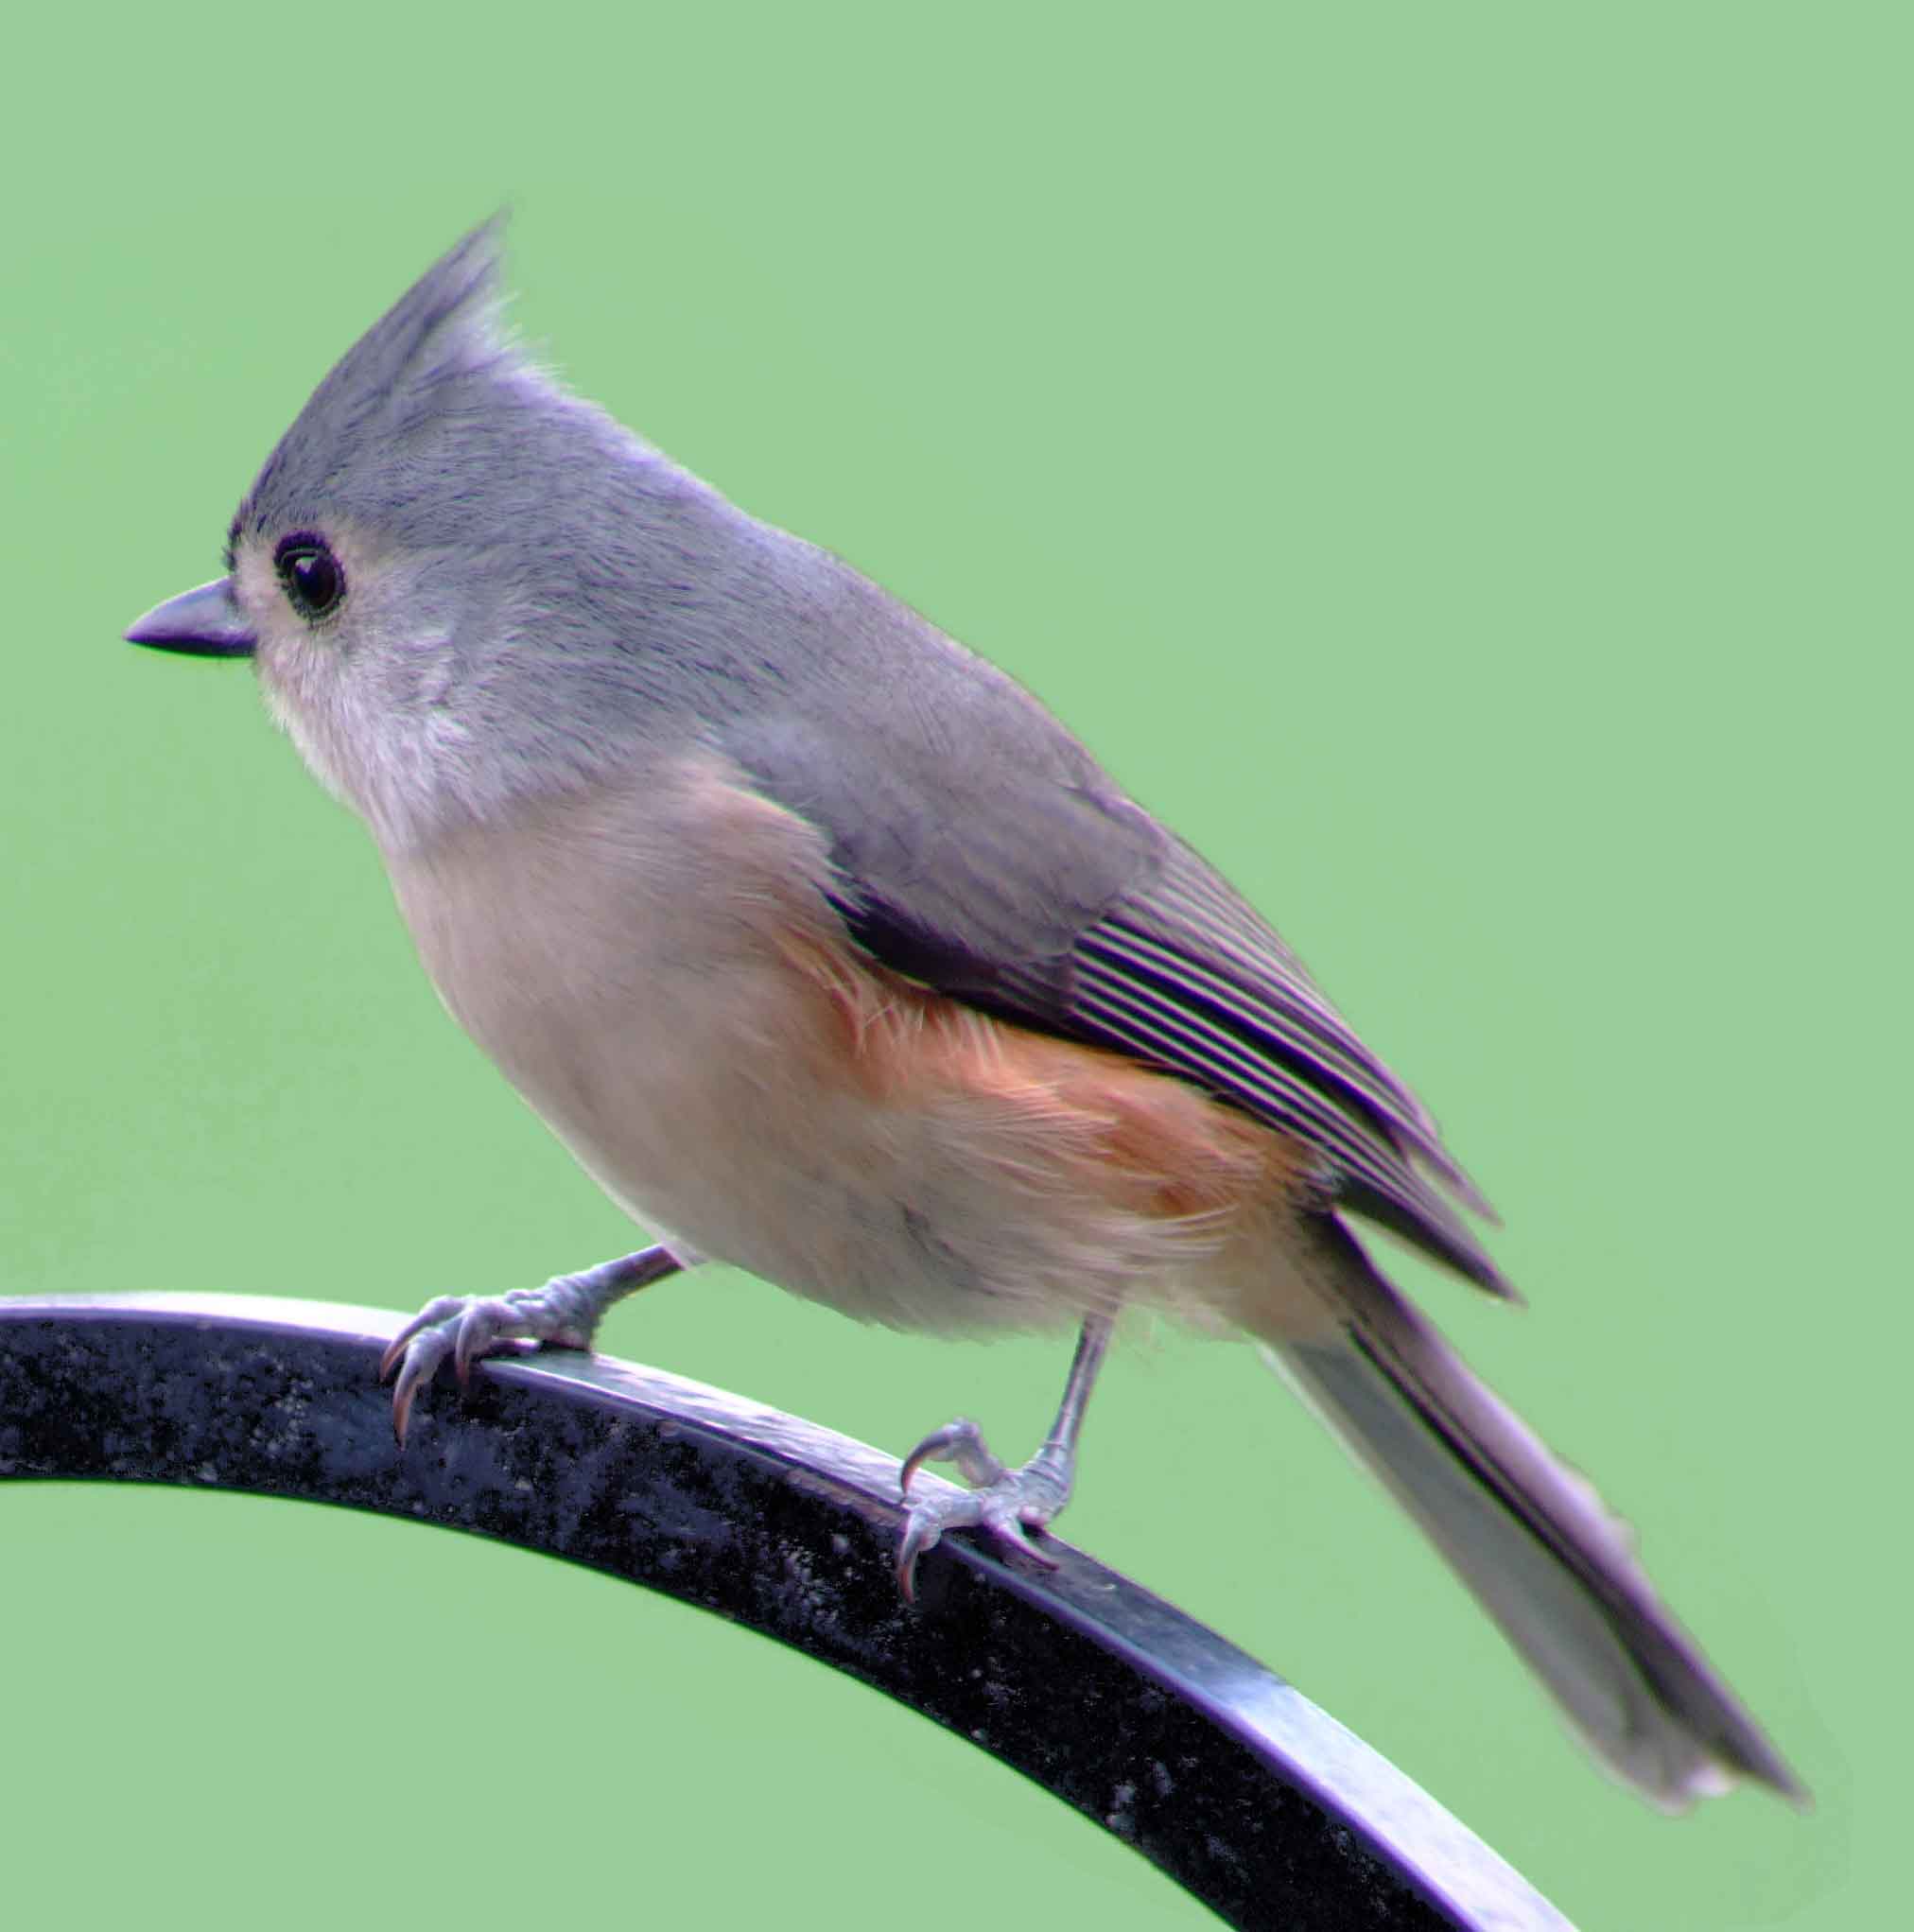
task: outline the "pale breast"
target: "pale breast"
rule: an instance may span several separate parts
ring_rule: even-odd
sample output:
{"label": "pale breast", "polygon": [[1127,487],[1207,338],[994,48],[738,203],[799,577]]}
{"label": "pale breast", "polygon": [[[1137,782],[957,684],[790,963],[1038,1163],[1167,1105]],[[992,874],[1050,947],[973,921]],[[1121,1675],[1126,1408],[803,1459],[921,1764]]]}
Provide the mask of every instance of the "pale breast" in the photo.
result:
{"label": "pale breast", "polygon": [[452,1012],[613,1197],[648,1227],[853,1314],[906,1327],[959,1329],[1063,1321],[1131,1298],[1165,1298],[1240,1269],[1244,1245],[1266,1250],[1270,1214],[1288,1210],[1301,1166],[1284,1141],[1182,1085],[1123,1060],[1009,1028],[875,967],[851,950],[821,891],[827,870],[819,834],[703,755],[649,776],[643,791],[544,806],[506,833],[469,831],[390,864],[396,891],[426,967]]}

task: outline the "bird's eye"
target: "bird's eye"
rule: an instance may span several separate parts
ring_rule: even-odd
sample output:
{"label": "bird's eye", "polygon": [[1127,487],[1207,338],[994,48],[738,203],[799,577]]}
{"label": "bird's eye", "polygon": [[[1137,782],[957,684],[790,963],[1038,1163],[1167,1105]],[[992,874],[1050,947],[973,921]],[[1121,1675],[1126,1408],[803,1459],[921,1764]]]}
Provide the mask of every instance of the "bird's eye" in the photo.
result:
{"label": "bird's eye", "polygon": [[290,603],[306,619],[316,619],[330,614],[345,597],[345,575],[337,558],[323,538],[305,531],[284,536],[275,549],[274,562],[277,573]]}

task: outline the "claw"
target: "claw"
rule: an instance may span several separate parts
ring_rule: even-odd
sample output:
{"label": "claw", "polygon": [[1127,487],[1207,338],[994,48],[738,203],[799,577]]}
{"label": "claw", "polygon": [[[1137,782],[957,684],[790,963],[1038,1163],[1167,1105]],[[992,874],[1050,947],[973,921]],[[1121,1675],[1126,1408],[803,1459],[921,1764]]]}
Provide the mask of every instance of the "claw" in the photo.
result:
{"label": "claw", "polygon": [[483,1325],[480,1316],[483,1303],[467,1308],[459,1318],[454,1332],[453,1360],[456,1378],[461,1389],[469,1389],[472,1361],[478,1350],[479,1332]]}
{"label": "claw", "polygon": [[958,1424],[954,1423],[925,1436],[910,1453],[901,1466],[899,1476],[899,1492],[901,1497],[908,1498],[912,1484],[918,1471],[927,1461],[943,1458]]}
{"label": "claw", "polygon": [[425,1329],[457,1312],[462,1305],[462,1297],[442,1296],[435,1298],[410,1319],[388,1346],[381,1358],[377,1379],[382,1384],[388,1379],[411,1340]]}
{"label": "claw", "polygon": [[1046,1525],[1038,1522],[1027,1523],[1020,1515],[1002,1520],[987,1515],[982,1526],[1002,1551],[1021,1556],[1046,1571],[1056,1571],[1060,1566],[1058,1560],[1043,1550],[1034,1539],[1048,1533]]}
{"label": "claw", "polygon": [[919,1558],[941,1540],[941,1530],[933,1524],[927,1526],[919,1521],[914,1512],[900,1545],[896,1569],[896,1575],[900,1593],[906,1604],[914,1605],[915,1601],[915,1572]]}
{"label": "claw", "polygon": [[978,1527],[999,1551],[1018,1554],[1045,1570],[1055,1571],[1060,1564],[1035,1542],[1070,1499],[1083,1411],[1111,1335],[1112,1316],[1101,1314],[1085,1319],[1056,1419],[1038,1453],[1018,1470],[1009,1470],[992,1453],[975,1424],[961,1418],[926,1436],[908,1456],[900,1469],[899,1492],[908,1504],[912,1482],[924,1461],[942,1458],[954,1462],[971,1488],[921,1500],[910,1506],[895,1571],[905,1602],[914,1604],[916,1565],[950,1527]]}
{"label": "claw", "polygon": [[900,1494],[907,1497],[912,1481],[925,1461],[945,1459],[955,1464],[966,1481],[976,1488],[985,1488],[1004,1481],[1010,1472],[990,1451],[975,1422],[960,1418],[925,1436],[912,1451],[899,1471]]}
{"label": "claw", "polygon": [[[473,1311],[461,1297],[441,1297],[413,1317],[391,1343],[381,1359],[378,1381],[384,1383],[398,1365],[398,1377],[394,1387],[392,1416],[395,1436],[401,1449],[406,1442],[410,1415],[418,1393],[431,1380],[449,1353],[455,1355]],[[468,1369],[465,1364],[459,1364],[461,1384],[467,1382]],[[447,1325],[459,1316],[456,1329]]]}
{"label": "claw", "polygon": [[508,1348],[548,1346],[587,1350],[603,1310],[618,1298],[677,1272],[684,1264],[676,1252],[659,1244],[575,1275],[557,1276],[537,1290],[513,1290],[498,1297],[438,1296],[400,1329],[382,1354],[377,1376],[381,1384],[398,1371],[393,1397],[393,1425],[398,1441],[403,1447],[415,1397],[449,1356],[461,1387],[469,1387],[473,1364]]}
{"label": "claw", "polygon": [[400,1449],[405,1446],[412,1406],[417,1394],[437,1366],[437,1358],[428,1352],[419,1353],[409,1351],[394,1390],[392,1417],[395,1436]]}
{"label": "claw", "polygon": [[955,1464],[972,1488],[919,1501],[910,1508],[896,1564],[896,1580],[905,1603],[915,1603],[915,1572],[921,1557],[936,1546],[948,1528],[979,1528],[997,1552],[1020,1555],[1046,1570],[1056,1570],[1059,1564],[1032,1540],[1045,1533],[1051,1519],[1067,1502],[1070,1485],[1068,1462],[1049,1447],[1021,1469],[1011,1471],[990,1451],[976,1424],[961,1418],[926,1436],[911,1453],[900,1469],[899,1492],[908,1501],[912,1482],[924,1462],[945,1459]]}
{"label": "claw", "polygon": [[557,1346],[589,1346],[590,1331],[577,1309],[554,1305],[554,1291],[580,1278],[562,1278],[539,1291],[513,1291],[502,1297],[441,1296],[433,1299],[406,1324],[383,1352],[378,1372],[382,1384],[398,1368],[393,1399],[393,1423],[398,1441],[403,1447],[415,1397],[449,1357],[461,1388],[469,1388],[474,1365],[521,1336]]}
{"label": "claw", "polygon": [[[919,1559],[940,1542],[947,1528],[976,1527],[1000,1554],[1022,1556],[1042,1569],[1053,1572],[1061,1566],[1033,1540],[1047,1533],[1047,1521],[1040,1502],[1022,1502],[983,1489],[919,1505],[911,1511],[894,1569],[900,1592],[907,1605],[915,1603],[915,1574]],[[1014,1486],[1016,1474],[1007,1479]]]}

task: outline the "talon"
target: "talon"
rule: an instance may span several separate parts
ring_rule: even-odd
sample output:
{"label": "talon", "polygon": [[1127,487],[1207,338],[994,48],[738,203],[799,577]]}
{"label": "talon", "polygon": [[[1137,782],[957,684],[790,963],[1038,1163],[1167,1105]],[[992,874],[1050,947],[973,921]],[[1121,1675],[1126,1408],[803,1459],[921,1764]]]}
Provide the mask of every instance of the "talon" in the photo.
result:
{"label": "talon", "polygon": [[480,1350],[480,1331],[484,1324],[482,1311],[485,1304],[479,1303],[466,1309],[459,1319],[454,1332],[453,1358],[456,1378],[461,1390],[469,1389],[472,1361]]}
{"label": "talon", "polygon": [[413,1338],[426,1324],[427,1317],[423,1314],[409,1321],[390,1343],[381,1357],[378,1372],[378,1381],[382,1384],[388,1380]]}
{"label": "talon", "polygon": [[896,1578],[902,1597],[907,1604],[915,1605],[914,1582],[917,1563],[921,1556],[941,1540],[941,1532],[933,1526],[926,1533],[921,1525],[914,1522],[908,1530],[901,1545],[896,1568]]}
{"label": "talon", "polygon": [[402,1449],[406,1441],[410,1416],[418,1392],[434,1377],[451,1344],[444,1327],[429,1325],[429,1309],[422,1322],[411,1325],[416,1331],[394,1345],[395,1349],[403,1348],[403,1358],[393,1394],[393,1422],[396,1438]]}
{"label": "talon", "polygon": [[[1086,1318],[1055,1422],[1037,1453],[1018,1470],[1009,1470],[995,1456],[975,1423],[960,1418],[922,1439],[900,1466],[899,1491],[909,1506],[896,1565],[896,1580],[905,1602],[914,1602],[917,1560],[951,1528],[981,1528],[987,1545],[1000,1554],[1017,1553],[1046,1572],[1059,1570],[1059,1561],[1037,1544],[1048,1536],[1050,1523],[1068,1504],[1073,1485],[1077,1443],[1084,1405],[1111,1335],[1111,1316],[1098,1315]],[[922,1463],[934,1457],[953,1462],[969,1486],[967,1491],[950,1491],[909,1504],[911,1484]]]}
{"label": "talon", "polygon": [[999,1555],[1018,1554],[1044,1571],[1056,1571],[1059,1562],[1035,1543],[1068,1499],[1070,1485],[1069,1465],[1050,1443],[1019,1470],[1010,1471],[995,1456],[973,1422],[960,1419],[927,1436],[901,1464],[899,1493],[908,1500],[913,1480],[924,1462],[936,1458],[955,1463],[970,1488],[917,1501],[910,1507],[896,1563],[897,1585],[906,1603],[915,1603],[915,1573],[919,1559],[951,1529],[966,1527],[982,1530],[986,1545]]}
{"label": "talon", "polygon": [[1010,1473],[990,1451],[975,1422],[961,1417],[923,1438],[907,1457],[900,1471],[900,1494],[907,1495],[912,1479],[926,1461],[936,1459],[952,1462],[971,1488],[983,1490],[1006,1480]]}
{"label": "talon", "polygon": [[410,1412],[418,1389],[422,1384],[423,1378],[415,1372],[413,1365],[409,1363],[406,1372],[402,1375],[394,1392],[392,1417],[395,1436],[398,1446],[403,1450],[407,1437]]}
{"label": "talon", "polygon": [[899,1494],[907,1497],[914,1478],[927,1461],[943,1457],[967,1425],[960,1420],[929,1434],[912,1450],[901,1466],[899,1477]]}
{"label": "talon", "polygon": [[379,1364],[378,1380],[382,1384],[388,1379],[410,1342],[427,1327],[456,1312],[462,1304],[462,1297],[444,1296],[436,1297],[408,1322],[387,1347]]}
{"label": "talon", "polygon": [[538,1290],[513,1290],[500,1297],[438,1296],[406,1323],[384,1349],[377,1369],[381,1385],[397,1373],[392,1410],[395,1436],[403,1448],[416,1396],[449,1357],[461,1388],[469,1387],[474,1363],[520,1343],[588,1349],[597,1322],[606,1307],[622,1296],[677,1271],[681,1263],[674,1254],[655,1246],[577,1275],[556,1276]]}
{"label": "talon", "polygon": [[993,1540],[1003,1550],[1023,1556],[1044,1569],[1053,1571],[1059,1567],[1057,1560],[1039,1548],[1032,1535],[1044,1533],[1046,1525],[1026,1514],[1030,1506],[986,1507],[982,1525]]}

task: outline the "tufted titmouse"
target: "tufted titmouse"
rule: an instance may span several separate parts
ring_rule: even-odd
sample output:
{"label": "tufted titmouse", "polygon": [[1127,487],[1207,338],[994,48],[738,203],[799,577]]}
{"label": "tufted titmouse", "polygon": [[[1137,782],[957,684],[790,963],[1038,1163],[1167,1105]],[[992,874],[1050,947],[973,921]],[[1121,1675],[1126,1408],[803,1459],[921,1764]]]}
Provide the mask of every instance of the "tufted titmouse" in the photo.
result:
{"label": "tufted titmouse", "polygon": [[278,444],[232,520],[225,577],[155,607],[126,634],[136,644],[253,659],[270,705],[317,775],[368,822],[426,966],[449,1008],[610,1194],[662,1238],[655,1247],[534,1290],[431,1302],[389,1354],[400,1442],[419,1386],[512,1337],[583,1347],[616,1297],[711,1256],[865,1320],[940,1331],[1082,1324],[1057,1422],[1032,1461],[1009,1471],[963,1420],[931,1434],[906,1461],[952,1460],[972,1487],[912,1507],[897,1564],[908,1595],[919,1557],[960,1524],[1042,1563],[1039,1533],[1068,1501],[1084,1407],[1119,1311],[1142,1304],[1249,1332],[1423,1527],[1610,1767],[1669,1809],[1747,1775],[1799,1800],[1803,1789],[1656,1595],[1600,1500],[1487,1390],[1371,1262],[1347,1218],[1375,1223],[1498,1296],[1511,1293],[1456,1207],[1488,1212],[1416,1098],[1361,1042],[1256,911],[1119,788],[1032,696],[831,555],[753,519],[530,363],[499,330],[496,223],[456,246],[337,364]]}

